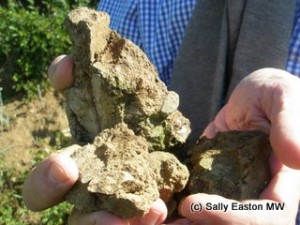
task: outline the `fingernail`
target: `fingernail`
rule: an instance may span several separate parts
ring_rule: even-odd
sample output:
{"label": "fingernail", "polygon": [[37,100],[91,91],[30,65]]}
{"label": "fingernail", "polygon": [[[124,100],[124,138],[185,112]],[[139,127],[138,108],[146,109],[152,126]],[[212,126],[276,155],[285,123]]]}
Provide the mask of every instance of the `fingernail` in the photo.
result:
{"label": "fingernail", "polygon": [[65,170],[59,165],[53,162],[50,166],[49,170],[48,171],[48,177],[51,182],[57,185],[60,185],[66,183],[68,180],[68,176],[66,174]]}

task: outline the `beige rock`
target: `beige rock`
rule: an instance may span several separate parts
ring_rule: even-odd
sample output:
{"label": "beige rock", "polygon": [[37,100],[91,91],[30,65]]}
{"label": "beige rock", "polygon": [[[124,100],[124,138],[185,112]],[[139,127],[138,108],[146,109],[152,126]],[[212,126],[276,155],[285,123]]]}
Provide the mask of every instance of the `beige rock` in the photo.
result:
{"label": "beige rock", "polygon": [[137,136],[123,122],[112,128],[103,130],[95,139],[93,145],[89,144],[80,148],[75,145],[72,151],[69,147],[64,151],[68,154],[76,161],[80,171],[80,179],[68,195],[67,200],[75,205],[78,210],[88,212],[98,210],[106,210],[124,218],[130,218],[136,216],[141,216],[150,209],[153,202],[160,197],[167,203],[175,192],[180,192],[185,186],[188,180],[188,171],[186,167],[179,162],[175,156],[169,153],[156,151],[149,154],[147,140],[141,136]]}
{"label": "beige rock", "polygon": [[149,210],[152,203],[161,196],[166,203],[170,201],[174,193],[182,190],[187,183],[189,175],[188,169],[171,153],[162,152],[180,144],[184,143],[190,132],[190,122],[177,110],[179,103],[179,97],[175,92],[169,91],[159,78],[156,70],[141,49],[109,28],[109,18],[107,14],[86,8],[79,8],[71,11],[66,20],[67,29],[73,44],[72,54],[75,64],[74,74],[75,80],[74,86],[65,91],[66,100],[66,109],[72,134],[76,142],[85,145],[80,148],[68,149],[79,168],[80,174],[79,180],[67,198],[80,211],[106,210],[124,218],[129,218],[142,215]]}
{"label": "beige rock", "polygon": [[174,92],[170,92],[158,77],[156,70],[141,49],[130,41],[122,38],[119,34],[109,29],[109,18],[107,14],[84,8],[77,8],[70,13],[66,21],[67,29],[73,44],[72,56],[75,62],[75,83],[73,87],[66,91],[65,95],[67,100],[67,112],[72,133],[77,142],[82,143],[92,142],[93,138],[104,129],[112,127],[121,122],[125,123],[138,135],[145,137],[150,144],[150,151],[167,149],[185,141],[190,132],[190,123],[177,109],[179,102],[179,96]]}
{"label": "beige rock", "polygon": [[[167,203],[172,203],[172,195],[183,190],[189,178],[189,171],[173,154],[165,152],[179,146],[185,142],[190,132],[190,123],[178,110],[179,98],[176,93],[168,90],[158,77],[156,70],[141,49],[109,28],[109,17],[106,13],[94,11],[87,8],[79,8],[72,11],[66,20],[67,29],[73,44],[72,54],[75,64],[74,74],[75,80],[73,87],[65,91],[66,101],[66,109],[72,134],[76,142],[85,146],[72,146],[65,150],[77,163],[80,173],[80,178],[67,197],[68,201],[74,204],[77,210],[88,212],[98,210],[106,210],[125,219],[144,215],[156,199],[160,197]],[[270,175],[268,167],[268,158],[271,148],[266,135],[260,132],[229,132],[219,133],[213,141],[203,137],[192,151],[191,162],[191,177],[188,188],[191,193],[203,192],[217,194],[236,199],[256,198],[269,181]]]}

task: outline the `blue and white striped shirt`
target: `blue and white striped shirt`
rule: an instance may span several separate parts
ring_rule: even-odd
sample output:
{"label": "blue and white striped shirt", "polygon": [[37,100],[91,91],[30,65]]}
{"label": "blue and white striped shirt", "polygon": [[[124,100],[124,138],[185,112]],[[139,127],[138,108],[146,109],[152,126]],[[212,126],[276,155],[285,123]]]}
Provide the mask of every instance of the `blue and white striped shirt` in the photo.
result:
{"label": "blue and white striped shirt", "polygon": [[[161,80],[168,84],[170,83],[174,60],[176,57],[188,23],[192,15],[196,0],[190,0],[186,1],[178,0],[129,0],[123,1],[105,0],[101,0],[98,6],[98,10],[105,11],[110,15],[111,21],[110,26],[124,37],[132,41],[142,49],[156,67]],[[300,77],[300,0],[298,0],[294,26],[291,38],[286,68],[291,73]],[[296,224],[300,225],[300,214],[298,214]]]}

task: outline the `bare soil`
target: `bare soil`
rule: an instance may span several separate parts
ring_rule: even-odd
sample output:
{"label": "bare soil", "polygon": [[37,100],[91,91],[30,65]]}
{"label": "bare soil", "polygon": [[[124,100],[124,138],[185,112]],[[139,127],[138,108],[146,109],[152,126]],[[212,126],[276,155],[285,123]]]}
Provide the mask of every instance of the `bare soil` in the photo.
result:
{"label": "bare soil", "polygon": [[0,123],[0,156],[4,155],[4,161],[0,164],[4,163],[4,166],[16,168],[20,170],[28,169],[31,164],[34,152],[42,150],[50,152],[50,146],[54,144],[57,136],[58,132],[68,133],[68,124],[63,105],[64,100],[58,92],[50,91],[41,98],[28,102],[16,100],[4,105],[3,110],[4,116],[9,118],[9,124],[7,127]]}

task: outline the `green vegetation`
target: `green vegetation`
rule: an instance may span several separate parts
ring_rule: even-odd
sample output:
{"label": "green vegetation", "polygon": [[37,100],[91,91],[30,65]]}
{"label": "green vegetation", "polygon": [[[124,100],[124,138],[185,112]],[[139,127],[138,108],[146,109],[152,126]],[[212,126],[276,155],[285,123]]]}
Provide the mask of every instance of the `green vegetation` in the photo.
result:
{"label": "green vegetation", "polygon": [[[62,54],[68,54],[70,51],[70,42],[65,31],[64,24],[64,20],[68,12],[72,9],[79,6],[88,6],[95,9],[98,0],[2,0],[0,2],[0,115],[0,135],[7,129],[11,122],[10,115],[5,114],[4,104],[17,95],[22,98],[31,99],[41,95],[49,89],[49,85],[46,76],[47,68],[55,56]],[[0,225],[61,225],[66,224],[67,215],[71,207],[68,203],[63,203],[57,206],[39,213],[30,211],[24,206],[21,195],[23,182],[29,171],[20,171],[13,168],[8,168],[3,165],[4,153],[12,146],[0,146]],[[68,145],[70,140],[65,137],[61,132],[57,132],[51,144],[52,149],[59,149]],[[35,151],[33,159],[28,168],[32,168],[48,155],[42,148],[38,152]],[[45,140],[37,140],[37,142],[42,142]]]}
{"label": "green vegetation", "polygon": [[0,168],[0,189],[1,193],[0,198],[0,224],[7,225],[29,225],[27,224],[36,225],[61,225],[66,224],[67,216],[71,208],[70,204],[62,203],[59,205],[39,213],[29,211],[23,204],[21,195],[22,187],[24,180],[28,172],[17,172],[11,168]]}
{"label": "green vegetation", "polygon": [[0,86],[4,87],[3,91],[5,99],[14,96],[18,93],[30,99],[37,96],[38,92],[45,92],[49,87],[46,77],[46,71],[49,64],[54,57],[61,54],[70,52],[70,42],[64,28],[64,21],[65,17],[70,10],[78,6],[89,6],[95,8],[97,1],[93,0],[55,0],[51,1],[39,0],[29,0],[25,1],[9,0],[0,2],[0,82]]}
{"label": "green vegetation", "polygon": [[[22,198],[22,188],[24,181],[28,174],[28,171],[17,171],[13,168],[7,168],[0,164],[0,224],[3,225],[62,225],[66,224],[67,217],[71,209],[71,205],[65,202],[58,205],[42,212],[32,212],[27,209],[23,203]],[[30,167],[32,168],[36,165],[42,160],[50,154],[42,150],[40,150],[33,154],[33,158]],[[63,136],[61,134],[57,134],[55,140],[55,147],[51,150],[57,149],[58,146],[63,147],[62,144],[69,145],[70,140],[66,141],[66,138],[60,138]],[[0,161],[5,160],[2,153],[0,148]]]}

